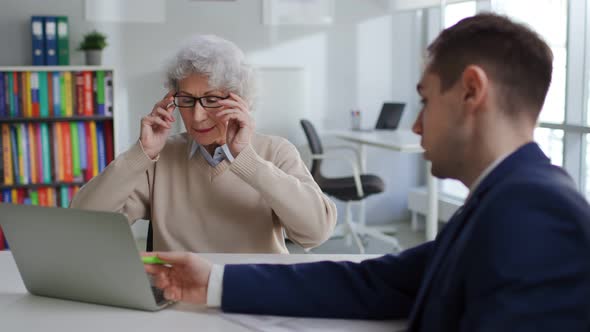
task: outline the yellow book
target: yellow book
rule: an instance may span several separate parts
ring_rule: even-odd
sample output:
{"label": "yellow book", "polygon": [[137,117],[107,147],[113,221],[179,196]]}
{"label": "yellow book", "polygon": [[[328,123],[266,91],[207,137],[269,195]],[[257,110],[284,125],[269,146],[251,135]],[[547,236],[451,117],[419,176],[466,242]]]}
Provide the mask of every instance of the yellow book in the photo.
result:
{"label": "yellow book", "polygon": [[12,197],[11,202],[14,204],[18,204],[18,193],[17,189],[12,189],[11,192],[11,199]]}
{"label": "yellow book", "polygon": [[54,127],[55,141],[57,142],[56,146],[57,150],[57,155],[53,157],[56,158],[58,162],[57,163],[57,178],[58,182],[60,181],[64,181],[64,167],[63,162],[64,158],[63,151],[63,144],[62,127],[60,122],[55,122]]}
{"label": "yellow book", "polygon": [[92,169],[93,171],[92,177],[97,176],[99,172],[98,151],[97,135],[96,128],[96,124],[93,120],[89,122],[90,129],[90,133],[91,143],[90,141],[92,152],[92,159],[93,165]]}
{"label": "yellow book", "polygon": [[4,185],[13,185],[13,173],[12,150],[10,134],[10,128],[8,124],[2,124],[2,145],[3,153],[4,181]]}
{"label": "yellow book", "polygon": [[30,173],[31,183],[35,184],[40,182],[38,178],[37,161],[37,145],[34,125],[30,122],[27,127],[29,148],[28,149],[30,163],[30,167],[31,175]]}
{"label": "yellow book", "polygon": [[32,117],[33,115],[32,105],[31,86],[31,73],[29,72],[25,72],[25,90],[23,91],[24,95],[24,104],[25,116],[28,117]]}
{"label": "yellow book", "polygon": [[64,74],[65,90],[66,116],[73,116],[73,106],[72,85],[72,73],[68,71],[67,70]]}

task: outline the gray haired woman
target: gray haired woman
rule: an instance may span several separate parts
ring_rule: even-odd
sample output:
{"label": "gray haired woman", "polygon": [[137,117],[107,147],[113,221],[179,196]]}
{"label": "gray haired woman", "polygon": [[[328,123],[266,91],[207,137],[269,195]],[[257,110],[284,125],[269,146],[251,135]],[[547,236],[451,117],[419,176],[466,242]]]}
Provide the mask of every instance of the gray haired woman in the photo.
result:
{"label": "gray haired woman", "polygon": [[[284,238],[284,232],[295,242],[306,248],[317,246],[329,237],[336,222],[335,204],[325,196],[314,181],[294,146],[285,139],[256,133],[250,113],[253,96],[253,72],[245,63],[243,54],[232,42],[213,36],[196,36],[177,52],[167,71],[167,86],[169,91],[141,121],[141,134],[136,144],[119,156],[100,174],[84,186],[73,199],[70,207],[122,212],[131,223],[139,219],[150,219],[153,226],[153,249],[160,251],[287,253]],[[174,111],[177,107],[187,132],[170,137],[171,123],[175,121]]]}

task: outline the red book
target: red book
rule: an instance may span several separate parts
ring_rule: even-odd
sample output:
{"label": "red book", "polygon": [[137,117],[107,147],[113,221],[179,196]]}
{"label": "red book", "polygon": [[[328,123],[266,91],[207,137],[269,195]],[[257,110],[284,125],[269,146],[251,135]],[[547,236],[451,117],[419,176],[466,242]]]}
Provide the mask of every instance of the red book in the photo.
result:
{"label": "red book", "polygon": [[75,113],[78,115],[83,115],[85,114],[84,91],[84,79],[83,72],[76,72],[75,75],[75,86],[76,98]]}
{"label": "red book", "polygon": [[36,191],[38,191],[39,205],[42,206],[49,206],[48,202],[47,191],[48,188],[40,188]]}
{"label": "red book", "polygon": [[90,132],[90,125],[88,121],[84,122],[85,130],[86,151],[87,159],[87,167],[84,173],[84,179],[85,181],[89,181],[93,176],[93,165],[94,165],[92,149],[92,142]]}
{"label": "red book", "polygon": [[17,200],[18,204],[24,204],[25,194],[25,189],[19,188],[21,189],[17,189]]}
{"label": "red book", "polygon": [[62,165],[64,168],[64,181],[69,182],[73,182],[73,176],[72,153],[72,144],[71,140],[72,140],[70,133],[70,126],[68,122],[62,122],[63,147],[64,155],[64,164]]}
{"label": "red book", "polygon": [[6,249],[4,245],[5,241],[4,239],[4,235],[1,226],[0,229],[0,250],[4,250]]}
{"label": "red book", "polygon": [[114,142],[113,135],[113,125],[112,121],[105,121],[104,124],[104,137],[105,141],[106,159],[106,163],[107,167],[108,165],[114,158],[114,145],[113,140]]}
{"label": "red book", "polygon": [[84,104],[84,115],[93,115],[94,111],[93,88],[93,83],[92,72],[86,70],[83,74],[83,88],[84,94],[83,93]]}

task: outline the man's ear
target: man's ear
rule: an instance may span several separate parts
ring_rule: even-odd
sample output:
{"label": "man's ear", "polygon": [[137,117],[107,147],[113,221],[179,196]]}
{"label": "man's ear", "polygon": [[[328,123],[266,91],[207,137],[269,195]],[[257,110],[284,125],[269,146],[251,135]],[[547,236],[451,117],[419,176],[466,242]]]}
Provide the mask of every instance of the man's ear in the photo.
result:
{"label": "man's ear", "polygon": [[467,111],[470,112],[480,109],[487,99],[489,91],[489,79],[487,74],[480,66],[474,65],[469,65],[464,70],[461,77],[461,81],[463,90],[462,101]]}

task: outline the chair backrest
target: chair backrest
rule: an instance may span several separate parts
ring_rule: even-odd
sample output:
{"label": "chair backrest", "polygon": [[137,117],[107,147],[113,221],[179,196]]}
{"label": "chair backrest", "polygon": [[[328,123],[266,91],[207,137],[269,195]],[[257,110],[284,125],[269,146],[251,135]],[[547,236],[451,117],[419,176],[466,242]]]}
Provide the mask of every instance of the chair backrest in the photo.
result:
{"label": "chair backrest", "polygon": [[397,129],[406,103],[393,103],[387,102],[383,104],[383,105],[375,127],[377,129]]}
{"label": "chair backrest", "polygon": [[[320,138],[312,123],[309,120],[303,119],[300,122],[303,129],[309,145],[312,154],[323,154],[323,149]],[[320,170],[321,160],[312,159],[312,165],[310,171],[315,180],[318,181],[321,177]]]}

